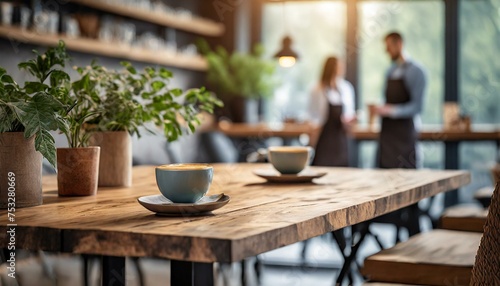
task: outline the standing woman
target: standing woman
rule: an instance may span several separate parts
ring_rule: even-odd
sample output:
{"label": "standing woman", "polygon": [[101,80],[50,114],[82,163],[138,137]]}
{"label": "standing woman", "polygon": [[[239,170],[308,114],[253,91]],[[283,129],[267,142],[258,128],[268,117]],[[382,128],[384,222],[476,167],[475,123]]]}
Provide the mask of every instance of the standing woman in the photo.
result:
{"label": "standing woman", "polygon": [[322,166],[348,166],[348,147],[347,132],[356,120],[354,102],[354,89],[352,85],[342,77],[343,73],[343,68],[337,57],[328,57],[325,63],[320,81],[311,94],[309,106],[309,111],[310,121],[314,124],[321,126],[321,132],[316,145],[316,152],[313,165]]}

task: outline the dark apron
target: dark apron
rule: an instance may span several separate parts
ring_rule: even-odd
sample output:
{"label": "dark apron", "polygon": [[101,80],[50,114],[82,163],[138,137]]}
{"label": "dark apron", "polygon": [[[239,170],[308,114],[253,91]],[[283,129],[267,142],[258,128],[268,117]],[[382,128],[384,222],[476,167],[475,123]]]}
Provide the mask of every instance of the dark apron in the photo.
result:
{"label": "dark apron", "polygon": [[[398,118],[396,119],[384,117],[382,119],[377,158],[377,164],[379,168],[393,168],[416,169],[416,145],[418,137],[415,128],[413,118]],[[410,206],[382,216],[373,220],[373,222],[392,223],[398,227],[405,227],[408,229],[410,236],[414,235],[420,232],[420,227],[418,215],[418,204],[414,204]],[[388,79],[385,95],[387,104],[399,104],[408,102],[411,98],[410,94],[406,87],[403,79]],[[397,231],[395,241],[399,242],[399,231]]]}
{"label": "dark apron", "polygon": [[343,105],[335,105],[329,104],[329,109],[327,121],[323,126],[321,133],[316,146],[315,155],[312,165],[321,166],[348,166],[348,146],[347,135],[341,119],[343,109]]}
{"label": "dark apron", "polygon": [[[416,153],[417,133],[415,129],[413,118],[399,118],[395,119],[386,117],[382,117],[381,129],[379,139],[379,147],[377,156],[378,168],[399,168],[412,169],[416,168]],[[386,103],[391,104],[400,104],[410,101],[410,95],[404,83],[403,79],[389,79],[387,83],[386,94]]]}

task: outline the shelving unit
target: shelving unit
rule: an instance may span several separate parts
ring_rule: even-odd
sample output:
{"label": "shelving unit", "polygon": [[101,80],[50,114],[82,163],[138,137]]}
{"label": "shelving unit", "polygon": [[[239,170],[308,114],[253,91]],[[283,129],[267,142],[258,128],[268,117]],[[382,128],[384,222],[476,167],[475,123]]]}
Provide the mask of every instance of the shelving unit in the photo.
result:
{"label": "shelving unit", "polygon": [[168,14],[160,11],[153,11],[116,4],[93,0],[70,0],[70,2],[76,3],[99,10],[148,22],[194,33],[206,36],[219,36],[223,34],[225,29],[223,25],[214,21],[195,16],[191,17],[185,17]]}
{"label": "shelving unit", "polygon": [[31,31],[9,26],[0,26],[0,37],[25,43],[48,46],[56,46],[60,39],[64,41],[68,50],[128,60],[129,60],[181,68],[198,71],[205,71],[207,68],[207,61],[201,56],[189,56],[158,51],[153,51],[144,49],[134,48],[127,46],[122,46],[118,44],[102,42],[98,40],[82,38],[71,38],[61,35],[41,34]]}

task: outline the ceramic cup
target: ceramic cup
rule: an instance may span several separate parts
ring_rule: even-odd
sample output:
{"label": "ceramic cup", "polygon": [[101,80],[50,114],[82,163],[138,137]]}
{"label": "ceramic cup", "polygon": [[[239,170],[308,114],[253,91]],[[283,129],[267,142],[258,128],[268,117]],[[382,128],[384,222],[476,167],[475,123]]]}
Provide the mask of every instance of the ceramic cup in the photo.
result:
{"label": "ceramic cup", "polygon": [[213,178],[213,167],[206,164],[176,164],[164,165],[156,167],[156,181],[162,195],[175,203],[193,203],[199,200],[207,193]]}
{"label": "ceramic cup", "polygon": [[302,171],[306,166],[310,164],[314,155],[314,148],[307,146],[276,146],[268,148],[268,159],[275,169],[279,171],[282,174],[296,174]]}

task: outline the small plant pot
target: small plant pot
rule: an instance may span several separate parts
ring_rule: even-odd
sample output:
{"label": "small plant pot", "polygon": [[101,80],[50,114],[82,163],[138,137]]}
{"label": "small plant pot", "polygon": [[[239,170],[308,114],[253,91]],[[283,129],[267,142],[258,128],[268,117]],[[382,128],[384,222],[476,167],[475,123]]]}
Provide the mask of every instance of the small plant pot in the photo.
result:
{"label": "small plant pot", "polygon": [[43,201],[42,190],[42,155],[35,150],[34,141],[34,137],[25,140],[23,132],[7,132],[5,133],[0,133],[0,208],[17,208],[41,205]]}
{"label": "small plant pot", "polygon": [[90,196],[96,194],[98,185],[100,147],[94,147],[74,148],[57,148],[57,165],[58,172],[57,176],[58,182],[58,194],[61,196]]}
{"label": "small plant pot", "polygon": [[94,132],[90,138],[89,145],[98,146],[101,148],[100,154],[99,175],[98,185],[104,187],[130,187],[132,184],[132,145],[131,138],[128,132],[124,131],[118,131],[114,132]]}

